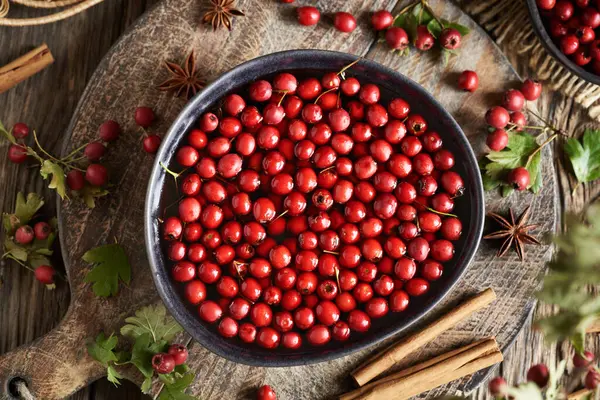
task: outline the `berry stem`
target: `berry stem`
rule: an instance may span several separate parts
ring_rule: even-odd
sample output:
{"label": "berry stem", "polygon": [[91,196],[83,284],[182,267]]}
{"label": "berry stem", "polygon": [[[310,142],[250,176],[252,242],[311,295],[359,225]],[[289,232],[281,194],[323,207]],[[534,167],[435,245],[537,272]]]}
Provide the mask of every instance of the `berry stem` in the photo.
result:
{"label": "berry stem", "polygon": [[323,92],[315,99],[314,104],[317,104],[321,97],[326,94],[336,90],[338,90],[338,88],[332,88]]}
{"label": "berry stem", "polygon": [[278,106],[281,106],[282,103],[285,98],[285,96],[290,92],[287,90],[282,91],[283,94],[281,98],[278,103]]}
{"label": "berry stem", "polygon": [[286,210],[283,212],[275,218],[274,218],[272,222],[280,218],[285,215],[290,211],[288,210]]}
{"label": "berry stem", "polygon": [[60,160],[68,160],[76,154],[84,149],[89,143],[81,146],[74,150],[65,157],[64,157]]}
{"label": "berry stem", "polygon": [[421,0],[417,1],[415,1],[415,2],[408,5],[401,10],[400,11],[396,16],[393,23],[395,23],[396,19],[401,15],[402,15],[407,12],[413,8],[417,5],[421,3]]}
{"label": "berry stem", "polygon": [[[434,213],[437,214],[445,216],[458,218],[457,215],[454,214],[441,212],[415,201],[415,203],[416,203],[422,207],[423,207],[429,211]],[[417,226],[418,224],[418,218],[417,220]]]}
{"label": "berry stem", "polygon": [[362,61],[362,57],[358,57],[356,60],[342,68],[338,73],[339,76],[343,79],[345,79],[345,72],[360,61],[361,59]]}
{"label": "berry stem", "polygon": [[[437,16],[426,0],[421,0],[421,4],[423,8],[429,12],[442,29],[444,28],[444,24],[442,22]],[[419,23],[420,25],[421,21],[422,11],[419,17]]]}
{"label": "berry stem", "polygon": [[565,136],[569,136],[568,133],[558,128],[553,125],[548,121],[532,110],[528,109],[528,111],[541,121],[549,128],[553,131],[557,133],[561,134]]}
{"label": "berry stem", "polygon": [[335,252],[326,250],[323,250],[324,253],[335,255],[339,255],[339,252]]}
{"label": "berry stem", "polygon": [[555,133],[552,135],[547,139],[535,150],[530,154],[525,165],[525,168],[529,168],[528,167],[532,160],[535,155],[541,151],[543,147],[552,142],[558,135],[558,133]]}

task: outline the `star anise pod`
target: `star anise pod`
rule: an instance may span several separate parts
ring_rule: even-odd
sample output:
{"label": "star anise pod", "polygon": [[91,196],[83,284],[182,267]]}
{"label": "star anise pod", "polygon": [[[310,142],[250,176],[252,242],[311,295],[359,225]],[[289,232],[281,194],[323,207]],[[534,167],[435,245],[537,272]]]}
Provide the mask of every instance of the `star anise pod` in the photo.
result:
{"label": "star anise pod", "polygon": [[158,89],[162,91],[175,91],[176,97],[180,97],[185,92],[188,99],[194,95],[204,87],[206,83],[204,80],[200,79],[196,70],[196,65],[194,51],[192,50],[187,57],[183,65],[179,65],[165,60],[165,66],[171,75],[170,78],[165,81],[158,86]]}
{"label": "star anise pod", "polygon": [[232,21],[234,16],[245,16],[244,12],[235,8],[234,6],[235,0],[210,0],[211,6],[207,11],[203,17],[202,22],[206,24],[211,24],[214,31],[223,26],[227,28],[231,31],[232,29]]}
{"label": "star anise pod", "polygon": [[496,213],[489,213],[488,216],[495,220],[502,228],[499,230],[484,236],[484,239],[505,239],[496,256],[501,258],[507,251],[514,243],[515,250],[520,260],[524,261],[524,252],[523,248],[524,244],[534,244],[541,245],[540,241],[528,233],[539,226],[535,224],[527,224],[530,216],[531,207],[527,207],[520,216],[516,220],[513,210],[510,208],[510,222],[502,216]]}

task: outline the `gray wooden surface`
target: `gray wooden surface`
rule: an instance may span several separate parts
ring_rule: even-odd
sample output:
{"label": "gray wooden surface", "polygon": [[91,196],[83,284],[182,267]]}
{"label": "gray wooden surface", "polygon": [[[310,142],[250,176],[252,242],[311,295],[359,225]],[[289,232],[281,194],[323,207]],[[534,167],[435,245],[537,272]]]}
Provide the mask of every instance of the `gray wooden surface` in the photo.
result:
{"label": "gray wooden surface", "polygon": [[[42,135],[44,144],[52,150],[59,150],[62,135],[84,86],[101,57],[119,34],[147,4],[135,2],[128,3],[116,1],[101,5],[84,14],[65,22],[46,27],[28,28],[13,30],[7,35],[8,29],[0,30],[0,44],[3,49],[0,55],[0,64],[7,62],[41,41],[47,41],[57,58],[55,66],[0,97],[0,104],[8,104],[0,117],[8,126],[21,118],[35,126],[45,127]],[[33,282],[30,275],[10,264],[1,270],[4,285],[0,289],[0,305],[8,304],[0,312],[0,354],[28,342],[47,331],[60,320],[69,302],[68,287],[63,283],[55,293],[47,293]],[[542,358],[552,361],[558,348],[543,348],[538,336],[532,338],[527,329],[510,352],[503,366],[505,376],[522,376],[527,365]],[[11,208],[16,190],[30,191],[44,187],[37,176],[8,164],[4,154],[0,154],[1,165],[0,180],[7,183],[7,189],[0,195],[3,210]],[[581,110],[571,110],[571,105],[567,99],[546,95],[539,104],[545,114],[554,116],[558,124],[566,128],[579,131],[586,120]],[[566,195],[561,196],[561,206],[570,209],[578,209],[597,192],[592,189],[581,190],[577,198],[570,198],[570,186],[559,156],[559,190]],[[116,395],[105,381],[100,382],[79,393],[75,398],[103,398]],[[137,388],[128,385],[118,391],[119,398],[134,398]],[[364,1],[364,8],[368,9],[372,2]],[[48,213],[54,212],[50,203]]]}

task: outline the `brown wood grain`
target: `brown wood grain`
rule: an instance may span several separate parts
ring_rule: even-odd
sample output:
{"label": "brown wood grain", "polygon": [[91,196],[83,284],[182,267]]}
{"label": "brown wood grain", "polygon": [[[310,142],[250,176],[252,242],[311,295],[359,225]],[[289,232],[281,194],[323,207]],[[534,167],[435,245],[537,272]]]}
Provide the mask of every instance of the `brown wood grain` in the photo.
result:
{"label": "brown wood grain", "polygon": [[[39,126],[57,125],[44,139],[51,149],[57,150],[74,105],[95,66],[125,25],[129,24],[145,5],[138,2],[125,5],[115,1],[110,7],[106,3],[71,20],[48,27],[48,31],[38,28],[36,34],[55,34],[57,39],[67,37],[78,44],[69,54],[64,46],[53,47],[52,41],[47,40],[62,68],[56,72],[56,65],[9,92],[0,96],[0,104],[8,96],[13,104],[9,107],[7,116],[2,115],[3,121],[9,125],[22,118],[29,122],[36,121]],[[13,348],[18,344],[27,343],[47,330],[59,320],[68,302],[68,291],[65,284],[59,288],[59,294],[47,294],[33,283],[29,275],[11,265],[2,271],[10,277],[11,291],[7,293],[6,284],[0,291],[0,304],[9,304],[10,311],[3,308],[0,312],[0,353]],[[274,45],[264,33],[277,28],[270,24],[264,25],[260,22],[281,19],[286,28],[292,26],[290,13],[279,13],[283,6],[274,6],[270,1],[265,1],[252,12],[262,12],[262,18],[253,18],[249,27],[235,26],[231,37],[224,31],[219,38],[197,26],[197,15],[185,13],[184,19],[176,19],[169,26],[169,33],[178,36],[176,45],[161,53],[159,58],[181,56],[189,45],[182,37],[191,33],[193,43],[199,45],[209,37],[218,45],[225,46],[225,52],[209,53],[205,64],[205,71],[209,78],[217,75],[219,70],[236,64],[246,58],[242,54],[247,54],[249,58],[267,51],[266,47]],[[249,393],[265,379],[265,371],[235,365],[207,354],[207,359],[198,358],[198,372],[201,376],[210,374],[218,375],[218,381],[207,385],[205,380],[197,381],[196,388],[204,398],[219,398],[224,393],[234,393],[239,387],[245,393]],[[508,355],[504,364],[507,376],[522,376],[531,359],[537,360],[544,349],[540,344],[539,336],[524,332]],[[303,369],[297,368],[280,374],[267,371],[266,380],[276,382],[276,386],[284,386],[282,398],[298,398],[299,390],[308,389],[305,382],[286,389],[284,383],[290,381],[289,373],[307,376],[311,383],[310,393],[314,393],[331,384],[331,377],[316,366]],[[555,96],[545,96],[539,103],[543,113],[555,116],[561,123],[579,129],[580,120],[586,122],[584,114],[572,108],[571,100]],[[305,32],[305,28],[290,28],[290,43],[304,43],[299,35],[310,34],[308,40],[315,41],[319,47],[330,47],[326,40],[332,40],[332,45],[348,46],[350,52],[360,53],[360,42],[340,43],[339,34],[323,26],[313,31]],[[578,189],[582,194],[572,200],[568,196],[572,182],[566,176],[564,160],[559,157],[557,164],[559,170],[558,182],[563,193],[562,202],[570,209],[577,209],[597,195],[597,187]],[[42,186],[38,177],[32,174],[17,178],[17,174],[23,174],[25,170],[7,164],[3,153],[0,157],[1,174],[8,172],[8,176],[0,176],[1,181],[9,183],[7,187],[24,190],[35,190]],[[441,70],[436,70],[437,63],[427,61],[426,57],[417,56],[406,60],[392,60],[401,64],[407,74],[419,73],[421,83],[435,85],[433,77],[440,75]],[[475,128],[481,125],[480,119],[486,103],[479,104],[479,98],[474,98],[471,102],[467,101],[462,109],[456,110],[459,121]],[[167,97],[140,96],[136,93],[130,96],[135,103],[122,107],[135,107],[139,101],[151,100],[159,103],[164,118],[172,117],[181,105]],[[22,36],[12,35],[9,43],[15,43],[15,53],[3,60],[4,52],[0,53],[0,64],[7,62],[25,50],[24,45],[47,39],[31,36]],[[59,105],[54,101],[47,100],[47,96],[33,96],[32,91],[41,89],[51,90],[65,100]],[[101,116],[81,117],[90,125],[80,133],[80,141],[93,132],[93,126]],[[3,209],[10,209],[14,200],[14,192],[7,191],[0,196]],[[495,67],[497,54],[493,48],[486,48],[485,56],[494,55],[488,63],[476,64],[477,68],[487,69],[489,63]],[[502,76],[492,73],[486,84],[501,90]],[[115,226],[102,231],[105,236],[116,233],[127,234],[126,226]],[[375,1],[356,1],[356,9],[376,9]],[[380,46],[371,51],[370,57],[382,56],[384,64],[389,54]],[[114,392],[104,385],[102,390],[96,391],[96,398],[114,397]],[[86,30],[86,23],[103,30],[101,34],[97,29],[91,47],[87,39],[93,30]],[[120,398],[134,398],[137,389],[129,384],[127,392],[120,392]],[[341,367],[340,374],[345,374],[344,365],[332,361],[328,366],[331,371]],[[122,212],[126,211],[121,203],[110,200],[105,210],[115,206]],[[162,32],[144,32],[148,41],[154,40]],[[72,254],[84,250],[89,243],[77,243]],[[197,10],[197,5],[182,1],[184,10]],[[64,77],[64,71],[68,71],[67,87],[61,87],[59,77]],[[467,67],[457,60],[451,67],[457,71]],[[87,398],[93,393],[92,389],[79,394],[76,398]],[[492,270],[504,268],[504,262],[494,262]],[[334,2],[328,2],[326,9],[335,10],[337,6]],[[357,34],[371,37],[363,22],[363,31]],[[111,99],[96,99],[97,103],[104,105]],[[143,71],[157,72],[156,64]],[[485,398],[485,390],[480,389],[477,397]],[[446,98],[461,97],[449,91]],[[524,281],[522,289],[528,289],[532,284]],[[228,50],[226,44],[232,42],[237,45]],[[7,35],[1,35],[0,44],[7,40]],[[34,295],[36,291],[44,297],[40,300]],[[15,325],[12,320],[16,315],[20,322]],[[218,65],[214,69],[206,67],[211,63]],[[15,296],[15,287],[21,292],[19,296]],[[121,89],[125,88],[129,82],[122,82]],[[20,31],[30,33],[32,27]],[[556,353],[554,349],[549,353],[553,358]],[[97,87],[96,96],[103,92]],[[169,125],[162,122],[160,129]],[[128,140],[125,146],[131,146],[132,142]],[[140,188],[133,183],[132,190]],[[73,290],[82,290],[74,284]],[[534,258],[540,254],[530,253]],[[460,100],[451,99],[460,105]],[[74,213],[75,219],[82,216]],[[43,316],[41,323],[36,320]],[[54,75],[47,76],[52,70]],[[35,109],[27,108],[33,105]]]}

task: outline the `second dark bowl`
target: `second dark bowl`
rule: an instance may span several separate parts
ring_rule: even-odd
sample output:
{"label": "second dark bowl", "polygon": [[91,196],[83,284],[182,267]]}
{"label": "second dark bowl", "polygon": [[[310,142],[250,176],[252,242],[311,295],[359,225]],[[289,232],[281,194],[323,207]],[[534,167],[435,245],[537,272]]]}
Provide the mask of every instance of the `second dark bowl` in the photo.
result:
{"label": "second dark bowl", "polygon": [[547,30],[535,0],[527,0],[527,5],[535,33],[539,38],[542,44],[553,57],[568,70],[579,77],[593,84],[600,85],[600,76],[588,71],[575,63],[568,57],[564,54],[550,36]]}
{"label": "second dark bowl", "polygon": [[183,110],[170,129],[157,156],[149,184],[145,208],[145,235],[147,251],[155,283],[159,293],[170,312],[192,337],[209,350],[230,360],[250,365],[274,367],[300,365],[325,361],[344,356],[377,343],[406,329],[430,311],[454,286],[462,276],[477,250],[482,234],[484,219],[484,200],[482,182],[476,158],[466,137],[452,116],[422,87],[403,75],[372,61],[362,60],[346,73],[364,82],[369,82],[379,85],[382,90],[382,101],[386,102],[394,97],[402,97],[411,104],[412,111],[423,115],[430,125],[429,129],[439,132],[444,141],[444,146],[455,154],[456,164],[455,170],[460,173],[466,184],[465,195],[457,200],[455,212],[463,222],[464,231],[461,239],[455,243],[456,253],[454,259],[446,263],[443,277],[432,284],[428,294],[412,299],[408,309],[401,313],[391,313],[380,319],[374,320],[370,330],[363,334],[353,333],[348,342],[331,342],[323,347],[304,347],[295,351],[280,348],[276,350],[266,350],[255,345],[248,345],[236,339],[226,339],[220,336],[214,327],[200,321],[195,308],[187,305],[181,295],[181,288],[170,279],[169,263],[165,258],[161,242],[159,220],[163,215],[164,208],[178,198],[171,175],[167,175],[159,163],[177,168],[174,161],[176,151],[184,142],[186,135],[203,113],[210,109],[224,96],[243,87],[254,80],[284,71],[293,71],[300,75],[314,74],[318,75],[330,71],[337,71],[356,60],[355,56],[343,53],[313,50],[299,50],[275,53],[249,61],[224,74],[198,94]]}

